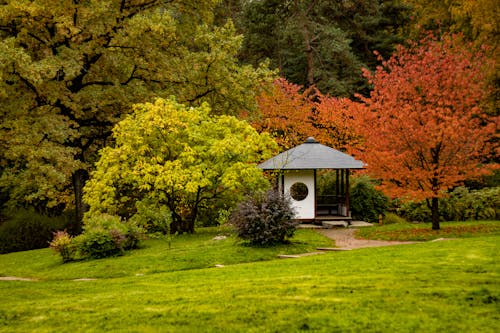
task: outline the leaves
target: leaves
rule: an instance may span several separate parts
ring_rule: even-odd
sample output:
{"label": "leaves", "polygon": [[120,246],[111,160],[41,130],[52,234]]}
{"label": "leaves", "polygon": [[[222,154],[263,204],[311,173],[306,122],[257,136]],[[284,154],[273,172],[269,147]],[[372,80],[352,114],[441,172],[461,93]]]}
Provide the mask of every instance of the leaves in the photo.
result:
{"label": "leaves", "polygon": [[254,191],[264,187],[266,183],[261,170],[256,167],[255,163],[270,157],[276,151],[276,144],[266,134],[258,135],[250,125],[231,116],[211,116],[211,111],[206,103],[196,108],[184,106],[173,99],[166,100],[158,99],[154,102],[134,105],[134,112],[114,127],[115,146],[103,149],[95,170],[85,189],[85,200],[90,206],[87,218],[104,213],[118,215],[128,218],[136,213],[135,205],[145,200],[159,207],[167,206],[173,214],[174,223],[172,231],[187,232],[192,231],[200,209],[213,207],[214,203],[222,202],[230,208],[246,191]]}
{"label": "leaves", "polygon": [[439,41],[430,36],[408,48],[399,47],[396,53],[372,74],[366,73],[375,88],[369,98],[363,98],[364,105],[358,105],[358,110],[354,111],[355,123],[365,139],[365,151],[359,152],[362,160],[368,163],[370,173],[383,180],[383,187],[394,196],[408,196],[421,199],[442,196],[444,191],[468,178],[482,175],[497,166],[482,164],[491,146],[490,140],[498,128],[499,118],[485,113],[481,103],[489,94],[486,82],[486,67],[495,66],[480,52],[472,52],[472,48],[457,36],[448,36]]}
{"label": "leaves", "polygon": [[79,188],[72,189],[71,176],[83,170],[91,170],[101,148],[108,145],[112,127],[131,111],[131,104],[149,101],[158,96],[166,98],[174,94],[180,102],[195,106],[209,101],[213,114],[236,114],[244,110],[251,113],[255,111],[255,97],[262,84],[271,80],[273,73],[264,65],[257,68],[240,65],[236,56],[242,41],[229,21],[223,26],[214,26],[212,12],[217,1],[174,0],[166,2],[162,0],[106,1],[75,1],[63,0],[26,1],[8,0],[0,6],[0,139],[0,188],[10,196],[12,204],[44,204],[71,207],[75,190],[78,198]]}
{"label": "leaves", "polygon": [[304,142],[306,138],[311,136],[323,143],[341,150],[345,150],[350,146],[354,146],[358,144],[359,139],[350,126],[350,108],[353,103],[349,99],[330,97],[324,95],[314,87],[303,90],[301,86],[290,83],[284,79],[279,79],[274,82],[272,90],[263,92],[257,99],[258,104],[262,114],[260,118],[253,120],[252,125],[260,132],[268,132],[274,137],[283,150],[289,149]]}

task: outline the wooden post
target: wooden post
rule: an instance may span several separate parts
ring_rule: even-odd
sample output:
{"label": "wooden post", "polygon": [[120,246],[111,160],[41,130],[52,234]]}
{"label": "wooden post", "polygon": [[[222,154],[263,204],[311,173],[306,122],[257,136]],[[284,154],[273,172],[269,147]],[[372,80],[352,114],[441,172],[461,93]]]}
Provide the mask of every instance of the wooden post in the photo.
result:
{"label": "wooden post", "polygon": [[346,209],[346,216],[349,217],[350,217],[350,200],[349,181],[349,175],[350,173],[348,168],[346,171],[346,187],[345,191]]}

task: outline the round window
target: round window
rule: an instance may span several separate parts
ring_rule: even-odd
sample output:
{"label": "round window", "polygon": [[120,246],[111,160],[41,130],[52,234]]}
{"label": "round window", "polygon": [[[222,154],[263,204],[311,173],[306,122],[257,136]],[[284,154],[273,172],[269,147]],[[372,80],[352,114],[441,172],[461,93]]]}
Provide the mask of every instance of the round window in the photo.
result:
{"label": "round window", "polygon": [[297,201],[301,201],[305,199],[308,195],[308,190],[307,185],[301,182],[298,182],[293,184],[290,188],[290,194],[293,199]]}

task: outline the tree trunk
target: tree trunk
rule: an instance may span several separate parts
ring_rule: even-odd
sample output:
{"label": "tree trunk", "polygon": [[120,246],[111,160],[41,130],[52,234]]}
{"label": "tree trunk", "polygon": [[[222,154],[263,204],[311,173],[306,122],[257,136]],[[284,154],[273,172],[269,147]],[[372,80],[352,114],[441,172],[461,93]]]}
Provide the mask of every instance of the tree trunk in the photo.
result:
{"label": "tree trunk", "polygon": [[314,51],[312,45],[312,39],[307,17],[308,13],[314,6],[315,1],[310,5],[309,9],[305,12],[301,10],[299,2],[295,0],[295,5],[298,17],[302,35],[304,43],[304,49],[306,56],[306,78],[307,86],[311,86],[314,85]]}
{"label": "tree trunk", "polygon": [[432,223],[432,229],[434,230],[438,230],[440,229],[439,214],[439,200],[437,197],[433,197],[431,203]]}
{"label": "tree trunk", "polygon": [[83,201],[83,188],[85,183],[88,179],[88,172],[83,169],[79,169],[74,172],[72,176],[72,180],[74,193],[75,197],[75,219],[74,224],[71,231],[72,234],[78,234],[82,232],[83,219],[83,215],[87,208]]}

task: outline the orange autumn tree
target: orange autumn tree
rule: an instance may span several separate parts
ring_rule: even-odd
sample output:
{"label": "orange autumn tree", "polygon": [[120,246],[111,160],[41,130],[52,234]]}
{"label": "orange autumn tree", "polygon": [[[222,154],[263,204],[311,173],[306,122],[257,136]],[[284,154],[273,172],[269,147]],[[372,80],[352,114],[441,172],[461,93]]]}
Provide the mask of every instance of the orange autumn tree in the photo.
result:
{"label": "orange autumn tree", "polygon": [[433,37],[428,37],[407,47],[399,47],[391,58],[383,63],[373,74],[366,72],[367,76],[373,86],[373,90],[369,98],[361,98],[364,103],[358,105],[355,119],[360,133],[366,138],[360,158],[368,164],[368,170],[374,176],[382,180],[382,187],[393,196],[427,200],[432,212],[432,229],[439,230],[439,198],[445,195],[446,190],[468,179],[487,173],[498,165],[483,164],[486,151],[492,151],[491,143],[494,135],[498,133],[499,117],[485,113],[481,103],[487,99],[489,92],[486,82],[487,67],[495,66],[479,51],[475,51],[456,36],[446,36],[439,40]]}
{"label": "orange autumn tree", "polygon": [[312,87],[303,91],[301,86],[290,83],[282,78],[278,78],[273,84],[270,90],[265,91],[257,97],[257,101],[261,116],[253,121],[252,125],[259,133],[268,132],[276,141],[282,150],[287,150],[303,142],[309,136],[314,136],[316,132],[311,120],[312,111],[314,103],[311,97],[313,94]]}
{"label": "orange autumn tree", "polygon": [[351,144],[356,141],[356,137],[351,129],[347,124],[347,120],[350,101],[344,98],[340,99],[326,96],[314,87],[304,89],[302,86],[290,83],[282,78],[275,80],[271,89],[262,93],[257,99],[261,115],[258,119],[252,120],[252,126],[259,132],[269,132],[275,139],[283,151],[303,143],[307,137],[312,136],[324,144],[340,150],[345,150]]}

